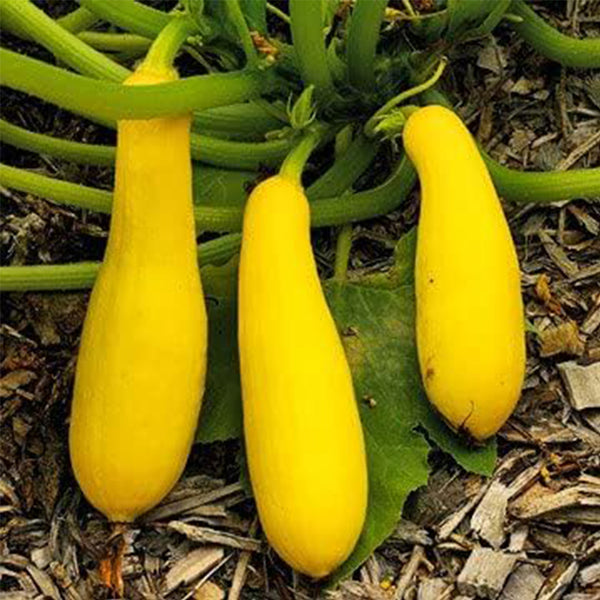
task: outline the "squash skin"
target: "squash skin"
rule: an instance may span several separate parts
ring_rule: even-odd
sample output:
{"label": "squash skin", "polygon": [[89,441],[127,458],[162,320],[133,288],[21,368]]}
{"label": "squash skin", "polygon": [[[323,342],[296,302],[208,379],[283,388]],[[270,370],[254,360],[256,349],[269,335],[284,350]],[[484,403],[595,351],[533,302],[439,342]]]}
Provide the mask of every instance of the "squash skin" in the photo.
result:
{"label": "squash skin", "polygon": [[421,206],[415,272],[417,307],[417,340],[420,368],[427,396],[451,427],[480,442],[497,432],[511,414],[519,398],[525,371],[525,329],[518,260],[509,229],[491,179],[468,130],[453,112],[440,106],[428,106],[409,116],[403,135],[405,149],[418,172],[421,184]]}
{"label": "squash skin", "polygon": [[[77,363],[70,430],[70,454],[75,475],[87,500],[114,522],[129,522],[158,503],[176,483],[185,465],[195,431],[204,388],[207,346],[207,320],[196,254],[189,145],[190,114],[175,117],[119,122],[114,203],[109,239],[104,260],[90,298]],[[129,85],[158,83],[174,79],[176,75],[137,70],[125,83]]]}
{"label": "squash skin", "polygon": [[262,526],[270,543],[280,556],[296,570],[316,578],[328,575],[347,558],[356,543],[364,522],[367,502],[367,471],[363,436],[349,368],[337,329],[324,298],[310,243],[309,205],[302,189],[297,183],[276,175],[257,186],[250,196],[245,210],[239,277],[239,342],[246,449],[251,481]]}

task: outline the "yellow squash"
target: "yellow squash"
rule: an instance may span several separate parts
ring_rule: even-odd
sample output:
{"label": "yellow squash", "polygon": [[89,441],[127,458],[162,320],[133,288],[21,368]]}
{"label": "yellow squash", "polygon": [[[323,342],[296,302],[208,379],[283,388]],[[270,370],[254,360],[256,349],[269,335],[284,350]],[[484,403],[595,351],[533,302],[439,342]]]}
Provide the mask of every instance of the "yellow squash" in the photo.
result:
{"label": "yellow squash", "polygon": [[297,570],[316,578],[329,574],[351,553],[363,526],[367,499],[367,478],[364,442],[349,369],[342,344],[322,291],[310,243],[309,205],[301,186],[283,176],[275,176],[260,184],[249,197],[245,212],[239,278],[239,343],[246,447],[251,481],[262,526],[270,543],[281,557]]}
{"label": "yellow squash", "polygon": [[[104,260],[91,296],[79,350],[70,431],[70,454],[75,475],[88,501],[113,521],[129,522],[158,503],[168,493],[182,472],[191,446],[203,392],[206,366],[207,321],[196,255],[189,144],[190,115],[119,122],[114,201],[110,233]],[[177,75],[147,71],[143,67],[126,80],[126,85],[153,84],[171,80]]]}
{"label": "yellow squash", "polygon": [[524,376],[525,362],[524,316],[520,286],[520,270],[510,232],[492,182],[474,141],[465,126],[452,111],[438,106],[430,106],[417,111],[409,117],[403,135],[405,148],[419,174],[422,194],[415,273],[417,305],[417,344],[422,377],[428,398],[451,426],[477,441],[485,440],[499,429],[511,414],[519,397]]}

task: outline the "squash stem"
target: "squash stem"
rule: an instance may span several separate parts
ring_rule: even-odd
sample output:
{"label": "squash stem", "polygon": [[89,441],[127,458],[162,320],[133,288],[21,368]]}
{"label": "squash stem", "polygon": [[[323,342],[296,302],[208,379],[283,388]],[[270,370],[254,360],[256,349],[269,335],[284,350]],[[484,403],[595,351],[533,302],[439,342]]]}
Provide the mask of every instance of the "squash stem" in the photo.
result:
{"label": "squash stem", "polygon": [[240,6],[239,0],[225,0],[228,15],[231,22],[237,30],[247,62],[247,67],[255,67],[258,63],[258,56],[245,18]]}
{"label": "squash stem", "polygon": [[144,70],[161,73],[166,72],[171,72],[173,68],[173,63],[180,48],[190,35],[194,32],[195,26],[193,20],[187,16],[179,15],[172,18],[162,30],[151,46],[140,68]]}
{"label": "squash stem", "polygon": [[314,85],[317,97],[322,99],[331,96],[334,89],[332,76],[328,64],[323,26],[322,0],[290,0],[289,7],[293,44],[303,81],[305,86]]}
{"label": "squash stem", "polygon": [[[258,96],[273,89],[276,81],[269,71],[248,70],[226,73],[193,76],[177,81],[154,85],[127,86],[81,76],[0,47],[0,84],[31,94],[84,116],[107,120],[126,119],[144,119],[185,112],[194,109],[200,110],[244,101]],[[11,5],[0,1],[0,6]]]}
{"label": "squash stem", "polygon": [[[95,261],[71,263],[55,265],[34,265],[0,266],[0,292],[19,291],[38,291],[88,289],[92,287],[102,263]],[[199,266],[224,263],[239,250],[241,243],[241,234],[235,233],[222,236],[213,240],[199,244],[197,250]]]}
{"label": "squash stem", "polygon": [[320,142],[323,135],[323,129],[314,127],[309,129],[300,141],[291,151],[286,157],[280,169],[280,175],[293,181],[301,186],[302,172],[305,165],[310,155]]}
{"label": "squash stem", "polygon": [[580,68],[600,68],[600,38],[577,39],[563,34],[547,23],[531,8],[522,0],[513,0],[509,10],[512,14],[523,18],[520,22],[511,22],[511,25],[519,35],[525,39],[534,49],[544,56],[565,66]]}
{"label": "squash stem", "polygon": [[[88,46],[74,34],[68,31],[28,0],[12,0],[8,2],[0,2],[0,18],[9,29],[15,27],[51,51],[56,57],[83,74],[93,77],[115,81],[121,81],[129,74],[128,70],[96,50]],[[68,93],[77,93],[72,88]]]}
{"label": "squash stem", "polygon": [[442,75],[448,62],[446,57],[441,57],[435,71],[431,77],[422,83],[402,92],[387,102],[379,109],[375,112],[365,125],[364,132],[367,137],[373,137],[376,133],[376,127],[379,121],[395,107],[408,99],[421,93],[435,85]]}
{"label": "squash stem", "polygon": [[171,19],[170,15],[161,11],[131,0],[78,0],[81,5],[102,19],[127,31],[149,38],[155,38]]}
{"label": "squash stem", "polygon": [[348,65],[348,72],[350,83],[358,89],[369,92],[373,90],[375,84],[374,69],[374,62],[381,24],[389,0],[357,0],[354,7],[348,35],[346,53]]}
{"label": "squash stem", "polygon": [[136,34],[124,33],[114,33],[94,31],[83,31],[78,34],[78,38],[90,46],[98,50],[106,52],[143,52],[147,51],[151,44],[152,40]]}

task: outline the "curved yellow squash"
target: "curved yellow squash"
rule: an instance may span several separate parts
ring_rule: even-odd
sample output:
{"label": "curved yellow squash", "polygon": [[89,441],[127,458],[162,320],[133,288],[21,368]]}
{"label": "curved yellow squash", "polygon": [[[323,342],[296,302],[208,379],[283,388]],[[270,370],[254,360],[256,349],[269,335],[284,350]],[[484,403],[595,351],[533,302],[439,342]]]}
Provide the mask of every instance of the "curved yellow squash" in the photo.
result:
{"label": "curved yellow squash", "polygon": [[316,578],[329,574],[350,554],[362,529],[367,503],[367,478],[364,442],[349,369],[342,344],[322,291],[310,243],[309,206],[301,186],[281,176],[275,176],[260,184],[250,196],[245,211],[239,279],[239,341],[246,447],[251,480],[262,526],[270,543],[281,557],[295,569]]}
{"label": "curved yellow squash", "polygon": [[[114,202],[110,233],[104,260],[91,296],[79,350],[70,431],[70,455],[75,475],[88,501],[113,521],[128,522],[157,504],[170,490],[182,473],[192,442],[204,387],[206,363],[207,326],[205,307],[197,262],[193,214],[189,144],[190,115],[119,122]],[[139,70],[127,80],[127,85],[160,83],[177,77]]]}
{"label": "curved yellow squash", "polygon": [[429,399],[452,427],[479,441],[493,435],[509,417],[519,397],[524,376],[525,358],[524,314],[520,286],[520,271],[511,235],[491,179],[468,130],[454,113],[442,107],[430,106],[419,110],[409,117],[403,134],[405,148],[419,174],[422,194],[415,273],[417,305],[417,344],[422,377]]}

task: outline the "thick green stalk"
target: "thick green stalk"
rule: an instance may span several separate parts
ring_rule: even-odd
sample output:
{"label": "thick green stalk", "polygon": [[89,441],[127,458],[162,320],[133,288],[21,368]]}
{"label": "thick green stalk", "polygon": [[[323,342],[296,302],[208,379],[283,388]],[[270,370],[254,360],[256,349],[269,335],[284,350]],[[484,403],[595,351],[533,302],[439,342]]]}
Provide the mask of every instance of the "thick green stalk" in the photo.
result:
{"label": "thick green stalk", "polygon": [[[499,195],[508,200],[520,203],[548,203],[577,198],[600,198],[600,168],[579,169],[557,172],[542,172],[520,171],[503,166],[488,155],[481,147],[480,152],[486,164]],[[453,110],[453,106],[446,96],[437,89],[431,89],[422,94],[423,100],[428,104],[437,104]]]}
{"label": "thick green stalk", "polygon": [[143,53],[150,47],[152,40],[136,34],[124,33],[115,33],[91,31],[83,31],[76,36],[89,46],[99,50],[109,52],[126,52]]}
{"label": "thick green stalk", "polygon": [[127,86],[83,77],[8,50],[0,48],[0,84],[31,94],[79,114],[90,115],[103,119],[144,119],[176,113],[184,113],[194,109],[202,110],[222,105],[245,101],[273,88],[274,81],[267,72],[243,71],[229,73],[193,76],[176,82],[144,86]]}
{"label": "thick green stalk", "polygon": [[[37,291],[87,289],[92,287],[101,265],[99,261],[82,262],[53,265],[0,266],[0,292],[19,291]],[[198,262],[201,267],[210,264],[221,264],[227,260],[239,250],[241,243],[241,235],[236,233],[222,236],[218,238],[198,245]]]}
{"label": "thick green stalk", "polygon": [[308,131],[291,151],[287,155],[280,169],[279,174],[283,177],[295,182],[302,187],[302,172],[307,161],[310,155],[322,140],[324,132],[322,128],[315,128]]}
{"label": "thick green stalk", "polygon": [[167,24],[172,17],[164,12],[149,7],[132,0],[78,0],[79,4],[95,14],[103,20],[118,26],[123,29],[148,38],[154,38]]}
{"label": "thick green stalk", "polygon": [[353,86],[366,92],[373,91],[375,86],[374,67],[374,62],[381,24],[384,15],[388,0],[356,0],[352,15],[348,36],[346,53],[348,66],[348,73],[350,82]]}
{"label": "thick green stalk", "polygon": [[307,188],[307,193],[310,198],[323,198],[337,195],[347,190],[366,169],[374,158],[377,151],[377,144],[373,141],[369,140],[363,135],[358,135],[351,143],[347,150],[323,175]]}
{"label": "thick green stalk", "polygon": [[[28,0],[11,0],[7,2],[0,2],[0,19],[16,25],[33,39],[48,49],[59,59],[83,74],[100,79],[107,79],[113,81],[120,81],[129,74],[128,70],[96,50],[90,47],[73,34],[62,27]],[[76,90],[69,90],[71,94]]]}
{"label": "thick green stalk", "polygon": [[258,104],[251,102],[218,107],[194,113],[193,122],[193,127],[203,133],[217,134],[221,136],[234,138],[248,136],[253,136],[263,137],[267,132],[280,129],[286,125]]}
{"label": "thick green stalk", "polygon": [[114,163],[115,157],[115,148],[111,146],[78,143],[29,131],[0,119],[0,141],[22,149],[84,164],[101,165],[110,165]]}
{"label": "thick green stalk", "polygon": [[98,16],[83,7],[79,7],[71,12],[56,20],[57,23],[66,30],[76,34],[83,31],[96,24],[100,20]]}
{"label": "thick green stalk", "polygon": [[522,0],[513,0],[509,12],[522,18],[522,22],[511,21],[511,25],[517,32],[523,38],[541,54],[565,66],[581,68],[600,68],[600,38],[594,38],[580,39],[568,36],[560,32],[547,23],[540,17]]}
{"label": "thick green stalk", "polygon": [[[312,226],[317,227],[336,225],[368,219],[383,215],[395,209],[405,198],[415,183],[416,174],[408,159],[403,158],[394,172],[386,182],[371,190],[335,197],[314,200],[311,205]],[[111,209],[112,194],[106,191],[54,179],[5,165],[0,165],[0,185],[14,189],[35,194],[58,203],[109,213]],[[195,208],[195,219],[197,228],[202,231],[227,232],[240,231],[242,225],[243,207],[220,207],[200,206]]]}
{"label": "thick green stalk", "polygon": [[328,65],[322,19],[322,5],[321,0],[290,0],[289,6],[293,44],[296,57],[298,61],[303,82],[305,86],[314,85],[317,96],[322,99],[331,95],[333,91],[333,81]]}
{"label": "thick green stalk", "polygon": [[[293,146],[293,140],[289,138],[264,142],[237,142],[196,134],[191,135],[191,152],[193,158],[210,165],[233,169],[245,169],[256,170],[261,166],[278,166]],[[0,141],[10,144],[16,147],[83,164],[110,165],[115,162],[115,148],[110,146],[87,144],[70,141],[42,134],[31,132],[0,119]]]}

